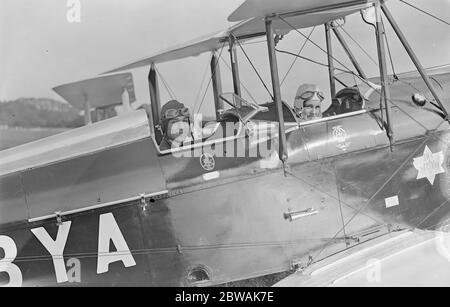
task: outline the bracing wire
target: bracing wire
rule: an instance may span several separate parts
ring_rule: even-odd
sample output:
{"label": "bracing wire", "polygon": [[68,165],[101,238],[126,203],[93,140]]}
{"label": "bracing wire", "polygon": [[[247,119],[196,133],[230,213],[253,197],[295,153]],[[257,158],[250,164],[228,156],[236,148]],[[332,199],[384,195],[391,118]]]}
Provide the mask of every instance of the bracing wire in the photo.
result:
{"label": "bracing wire", "polygon": [[445,24],[449,26],[450,26],[450,23],[428,12],[424,11],[424,10],[417,7],[403,0],[401,0],[399,1],[423,13]]}
{"label": "bracing wire", "polygon": [[[295,31],[305,38],[315,46],[318,48],[327,55],[328,55],[328,52],[325,50],[311,39],[309,38],[304,34],[287,21],[283,17],[279,16],[279,19],[283,21],[285,23]],[[332,55],[332,59],[349,71],[352,71],[347,66],[333,56]],[[328,65],[327,66],[328,68]]]}
{"label": "bracing wire", "polygon": [[[328,68],[329,66],[328,64],[322,63],[311,59],[288,51],[277,49],[275,49],[277,52],[287,54],[295,57],[300,58],[315,64]],[[336,67],[335,69],[342,72],[347,73],[354,75],[355,75],[353,71],[349,70],[347,70]]]}
{"label": "bracing wire", "polygon": [[[288,75],[292,69],[295,63],[296,63],[297,57],[295,57],[291,64],[289,68],[282,79],[282,80],[280,84],[281,87],[284,83]],[[310,32],[308,36],[308,39],[305,40],[300,49],[297,55],[300,55],[305,47],[308,41],[308,40],[311,36],[316,28],[316,26],[314,26]]]}
{"label": "bracing wire", "polygon": [[341,28],[346,35],[362,50],[371,61],[372,63],[378,67],[378,64],[373,58],[358,42],[342,27]]}
{"label": "bracing wire", "polygon": [[[213,76],[211,73],[211,76],[209,80],[203,96],[200,104],[198,108],[198,111],[200,111],[209,88],[212,81]],[[225,41],[222,45],[221,51],[220,52],[218,58],[214,64],[215,68],[217,68],[217,66],[225,45]]]}
{"label": "bracing wire", "polygon": [[259,79],[269,95],[272,99],[273,100],[274,98],[272,94],[265,83],[261,76],[245,51],[240,42],[236,37],[235,39],[243,53],[253,69],[257,75]]}
{"label": "bracing wire", "polygon": [[390,62],[392,69],[394,79],[398,79],[395,69],[392,55],[389,42],[387,37],[386,30],[384,25],[383,18],[381,18],[381,24],[383,29],[384,37],[388,51],[388,55],[389,55]]}
{"label": "bracing wire", "polygon": [[200,96],[202,91],[203,85],[206,79],[206,76],[208,71],[209,63],[207,63],[206,66],[205,70],[203,74],[202,81],[201,81],[199,89],[195,99],[195,102],[193,107],[192,109],[194,112],[199,101]]}
{"label": "bracing wire", "polygon": [[[240,81],[240,85],[244,88],[245,92],[247,93],[254,103],[258,104],[256,100],[248,89],[242,81]],[[225,65],[229,70],[230,71],[232,71],[232,69],[228,63],[221,57],[220,58]]]}
{"label": "bracing wire", "polygon": [[165,88],[169,95],[171,99],[172,99],[176,98],[174,99],[178,100],[177,96],[175,94],[166,81],[163,76],[157,68],[155,66],[155,69]]}

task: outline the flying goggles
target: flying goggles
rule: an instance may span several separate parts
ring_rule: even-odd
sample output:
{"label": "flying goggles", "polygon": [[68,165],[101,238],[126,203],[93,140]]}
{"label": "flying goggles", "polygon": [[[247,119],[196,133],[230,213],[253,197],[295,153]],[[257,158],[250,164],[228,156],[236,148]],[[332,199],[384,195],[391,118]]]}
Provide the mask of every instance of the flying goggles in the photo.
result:
{"label": "flying goggles", "polygon": [[164,115],[164,119],[172,119],[180,116],[187,117],[190,115],[189,110],[189,109],[185,107],[186,108],[174,109],[169,109],[165,111]]}
{"label": "flying goggles", "polygon": [[296,97],[296,99],[300,99],[306,101],[307,101],[313,98],[315,94],[322,100],[324,100],[324,96],[323,92],[319,91],[307,91]]}

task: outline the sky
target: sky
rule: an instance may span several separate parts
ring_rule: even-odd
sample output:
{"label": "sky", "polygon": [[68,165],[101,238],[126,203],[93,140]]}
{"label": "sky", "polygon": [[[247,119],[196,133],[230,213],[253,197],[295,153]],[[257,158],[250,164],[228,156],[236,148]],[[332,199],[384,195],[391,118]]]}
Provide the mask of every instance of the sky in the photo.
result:
{"label": "sky", "polygon": [[[233,24],[226,21],[228,17],[244,0],[78,0],[80,7],[80,22],[67,19],[74,0],[0,0],[0,100],[11,100],[23,97],[47,97],[62,100],[51,88],[62,84],[93,77],[101,73],[164,49],[193,39],[202,35],[227,28]],[[423,65],[428,67],[450,63],[450,27],[416,11],[397,0],[389,0],[387,4]],[[207,88],[209,77],[208,67],[210,54],[163,64],[158,68],[178,99],[190,107],[203,105],[210,112],[212,103],[211,88]],[[327,69],[298,59],[282,86],[282,99],[291,103],[300,83],[318,83],[326,93],[328,89]],[[360,14],[347,17],[345,30],[377,60],[374,30],[361,21]],[[259,104],[269,100],[269,96],[243,54],[239,52],[239,65],[242,82]],[[254,43],[244,46],[267,86],[271,87],[266,44],[257,38]],[[413,66],[391,29],[386,29],[397,73],[412,70]],[[450,0],[407,0],[411,3],[450,22]],[[147,80],[148,67],[132,70],[139,103],[149,102]],[[363,67],[371,77],[377,75],[377,65],[359,49],[350,38],[346,36],[348,42]],[[297,53],[304,40],[298,33],[292,32],[279,43],[278,48]],[[311,44],[307,44],[302,54],[326,64],[326,55]],[[280,53],[278,57],[280,78],[282,79],[294,59]],[[225,91],[232,91],[231,78],[228,68],[221,61],[221,73]],[[310,38],[325,48],[323,27],[317,27]],[[334,37],[333,46],[336,57],[350,67],[351,65]],[[161,84],[162,100],[171,99]],[[228,61],[228,53],[224,49],[223,58]],[[303,33],[307,34],[313,29],[302,29]],[[250,95],[243,90],[245,98],[250,99]]]}

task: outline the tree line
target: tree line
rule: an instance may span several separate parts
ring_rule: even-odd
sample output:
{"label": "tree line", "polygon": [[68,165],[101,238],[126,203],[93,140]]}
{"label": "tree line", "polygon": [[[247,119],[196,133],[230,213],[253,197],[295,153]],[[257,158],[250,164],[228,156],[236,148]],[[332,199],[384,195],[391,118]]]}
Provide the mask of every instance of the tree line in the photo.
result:
{"label": "tree line", "polygon": [[84,120],[79,111],[67,103],[48,98],[20,98],[12,101],[0,101],[0,125],[12,127],[35,128],[74,128],[83,126]]}

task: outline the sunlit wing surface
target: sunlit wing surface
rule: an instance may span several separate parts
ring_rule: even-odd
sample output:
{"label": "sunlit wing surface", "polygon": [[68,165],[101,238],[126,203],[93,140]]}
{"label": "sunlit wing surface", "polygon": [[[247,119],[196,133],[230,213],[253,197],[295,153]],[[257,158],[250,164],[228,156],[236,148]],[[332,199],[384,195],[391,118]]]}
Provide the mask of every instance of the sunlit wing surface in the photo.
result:
{"label": "sunlit wing surface", "polygon": [[[266,31],[263,17],[252,17],[260,15],[249,16],[250,19],[232,26],[226,30],[202,37],[180,45],[175,46],[141,59],[110,70],[105,73],[109,73],[132,69],[149,65],[153,63],[160,63],[198,55],[207,52],[218,50],[228,44],[228,38],[231,34],[241,40],[264,36]],[[276,34],[285,34],[295,29],[307,28],[313,26],[318,25],[356,13],[369,6],[372,1],[332,1],[341,5],[339,7],[331,8],[317,12],[306,12],[305,14],[287,17],[282,20],[278,19],[274,20],[274,28]],[[296,8],[300,5],[294,6],[293,4],[299,1],[285,1],[291,3],[282,11],[287,11],[291,8]],[[273,2],[265,1],[261,1],[268,4]],[[273,5],[274,9],[280,6]],[[320,1],[322,4],[327,1]],[[309,4],[314,1],[308,1]]]}
{"label": "sunlit wing surface", "polygon": [[216,50],[223,46],[223,40],[228,37],[227,31],[222,31],[207,35],[206,35],[182,44],[172,47],[136,61],[111,70],[105,73],[109,73],[131,69],[148,65],[152,63],[160,63],[199,55],[205,52]]}
{"label": "sunlit wing surface", "polygon": [[[323,12],[312,13],[279,19],[273,19],[273,25],[275,33],[284,35],[295,29],[301,29],[323,24],[358,12],[362,9],[367,8],[367,3],[362,5],[354,6],[348,8],[336,9]],[[237,37],[261,33],[261,35],[265,35],[265,22],[263,17],[257,17],[240,24],[234,27],[230,28],[230,32],[234,34]]]}
{"label": "sunlit wing surface", "polygon": [[244,20],[256,17],[262,17],[277,13],[297,12],[305,14],[314,12],[318,10],[322,11],[325,10],[332,10],[338,8],[348,9],[355,6],[372,3],[375,1],[369,0],[354,0],[352,1],[346,0],[285,0],[281,1],[265,0],[247,0],[228,17],[228,21],[232,22]]}
{"label": "sunlit wing surface", "polygon": [[413,230],[384,236],[347,250],[315,264],[303,272],[297,272],[274,285],[279,287],[294,286],[335,286],[339,287],[350,286],[444,286],[450,284],[450,234],[442,232]]}
{"label": "sunlit wing surface", "polygon": [[131,73],[124,73],[122,74],[103,76],[71,83],[58,86],[52,89],[78,110],[83,110],[85,105],[86,100],[89,101],[91,108],[100,108],[106,106],[118,105],[122,103],[122,96],[124,89],[128,90],[130,104],[136,100],[132,75]]}

